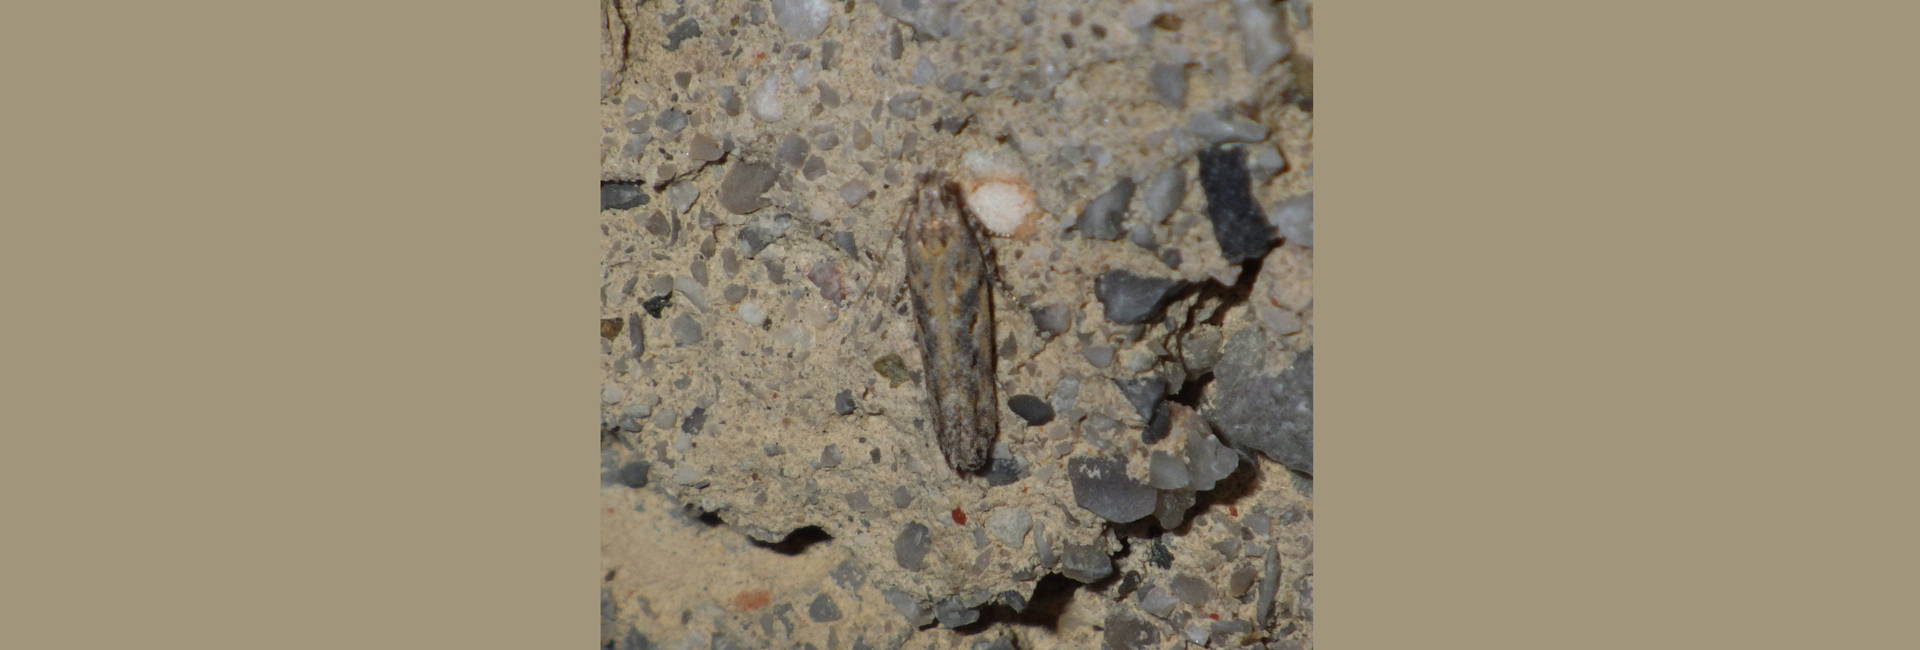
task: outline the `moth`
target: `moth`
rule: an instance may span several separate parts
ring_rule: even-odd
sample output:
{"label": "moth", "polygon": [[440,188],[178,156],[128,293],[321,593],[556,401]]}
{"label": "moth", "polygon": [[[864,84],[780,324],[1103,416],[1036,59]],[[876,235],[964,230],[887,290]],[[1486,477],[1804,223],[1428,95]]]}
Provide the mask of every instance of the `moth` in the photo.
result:
{"label": "moth", "polygon": [[906,207],[903,232],[906,283],[918,330],[925,372],[928,410],[937,442],[951,469],[964,474],[982,468],[998,431],[998,421],[991,264],[986,236],[973,225],[957,185],[940,172],[926,172],[917,176],[915,190]]}

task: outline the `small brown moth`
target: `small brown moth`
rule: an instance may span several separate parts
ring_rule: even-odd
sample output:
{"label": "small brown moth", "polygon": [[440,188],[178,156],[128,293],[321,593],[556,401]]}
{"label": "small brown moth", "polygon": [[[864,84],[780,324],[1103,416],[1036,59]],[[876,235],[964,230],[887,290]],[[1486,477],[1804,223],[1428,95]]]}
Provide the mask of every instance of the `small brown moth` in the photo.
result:
{"label": "small brown moth", "polygon": [[959,187],[937,171],[920,174],[905,215],[905,277],[919,331],[930,414],[939,447],[953,470],[964,473],[982,468],[998,431],[998,420],[993,307],[987,244],[965,211]]}

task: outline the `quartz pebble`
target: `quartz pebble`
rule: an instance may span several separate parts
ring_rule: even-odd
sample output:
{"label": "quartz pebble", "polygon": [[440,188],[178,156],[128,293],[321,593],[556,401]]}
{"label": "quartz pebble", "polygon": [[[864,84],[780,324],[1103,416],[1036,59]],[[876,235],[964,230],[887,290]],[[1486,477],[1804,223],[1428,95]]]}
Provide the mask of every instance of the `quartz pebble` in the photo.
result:
{"label": "quartz pebble", "polygon": [[996,511],[987,517],[986,529],[994,538],[1009,547],[1018,548],[1023,544],[1027,533],[1032,523],[1031,517],[1027,510],[1020,508],[1003,508]]}

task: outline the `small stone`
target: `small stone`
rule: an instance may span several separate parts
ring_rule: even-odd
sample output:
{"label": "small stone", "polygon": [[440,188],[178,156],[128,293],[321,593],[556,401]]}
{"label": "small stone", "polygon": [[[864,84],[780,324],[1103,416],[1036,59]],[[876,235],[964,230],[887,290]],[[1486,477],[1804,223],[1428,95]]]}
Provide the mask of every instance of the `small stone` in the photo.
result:
{"label": "small stone", "polygon": [[1162,647],[1159,641],[1159,628],[1155,625],[1123,611],[1115,611],[1108,616],[1102,632],[1103,650],[1150,650]]}
{"label": "small stone", "polygon": [[707,162],[715,162],[720,160],[724,155],[721,144],[709,135],[703,133],[694,136],[689,143],[689,153],[693,158]]}
{"label": "small stone", "polygon": [[833,569],[829,570],[830,577],[841,587],[851,592],[857,590],[865,583],[867,575],[863,565],[854,558],[849,557],[845,559]]}
{"label": "small stone", "polygon": [[1009,409],[1027,422],[1029,426],[1036,426],[1043,425],[1051,421],[1055,415],[1054,409],[1045,401],[1033,395],[1023,394],[1011,397],[1008,402]]}
{"label": "small stone", "polygon": [[1268,131],[1266,127],[1227,109],[1197,111],[1190,120],[1188,130],[1196,136],[1215,145],[1232,142],[1260,142],[1266,138]]}
{"label": "small stone", "polygon": [[1156,490],[1129,477],[1126,472],[1127,462],[1125,458],[1105,457],[1075,457],[1068,461],[1069,476],[1076,504],[1092,513],[1115,523],[1129,523],[1151,514],[1155,508],[1158,494]]}
{"label": "small stone", "polygon": [[1174,529],[1179,527],[1185,518],[1185,514],[1197,501],[1195,489],[1184,489],[1168,490],[1160,492],[1153,514],[1164,529]]}
{"label": "small stone", "polygon": [[740,230],[738,237],[739,252],[750,258],[755,258],[768,246],[782,237],[792,224],[791,216],[784,214],[771,217],[757,217]]}
{"label": "small stone", "polygon": [[810,40],[820,35],[828,25],[832,16],[831,7],[826,0],[771,0],[770,4],[775,20],[791,39],[798,41]]}
{"label": "small stone", "polygon": [[1018,548],[1023,545],[1026,535],[1032,524],[1031,516],[1026,509],[1017,508],[1004,508],[997,510],[988,517],[985,526],[986,530],[996,539],[1008,547]]}
{"label": "small stone", "polygon": [[748,112],[761,121],[767,123],[779,122],[784,116],[784,112],[778,100],[779,80],[779,75],[770,75],[760,84],[750,91],[747,98],[747,106]]}
{"label": "small stone", "polygon": [[1057,336],[1066,332],[1071,325],[1070,319],[1071,313],[1065,304],[1056,304],[1030,309],[1030,315],[1034,322],[1037,329],[1049,336]]}
{"label": "small stone", "polygon": [[722,181],[718,193],[719,201],[722,207],[734,214],[744,215],[765,207],[770,204],[762,195],[773,186],[778,174],[770,164],[756,163],[735,163]]}
{"label": "small stone", "polygon": [[829,132],[815,137],[814,144],[817,149],[824,151],[832,150],[837,147],[840,142],[840,137],[835,133]]}
{"label": "small stone", "polygon": [[809,181],[816,180],[826,172],[825,160],[818,155],[813,155],[808,158],[801,170],[804,177]]}
{"label": "small stone", "polygon": [[838,466],[842,460],[842,455],[837,445],[829,444],[823,448],[819,461],[820,468],[833,468]]}
{"label": "small stone", "polygon": [[674,475],[674,482],[680,485],[692,485],[698,483],[702,480],[702,474],[698,469],[691,465],[681,465],[676,471]]}
{"label": "small stone", "polygon": [[924,607],[918,599],[904,592],[890,588],[882,590],[883,599],[907,620],[909,624],[916,627],[928,624],[933,621],[933,615],[930,609]]}
{"label": "small stone", "polygon": [[655,125],[670,133],[678,133],[688,125],[688,117],[687,113],[672,109],[662,109],[655,121]]}
{"label": "small stone", "polygon": [[1145,423],[1141,441],[1151,444],[1165,438],[1170,432],[1171,423],[1170,412],[1166,399],[1167,381],[1155,378],[1141,379],[1113,379],[1115,385],[1136,409]]}
{"label": "small stone", "polygon": [[935,616],[943,627],[950,628],[956,628],[979,621],[980,615],[977,610],[965,606],[952,597],[936,604],[934,608]]}
{"label": "small stone", "polygon": [[897,353],[890,353],[876,360],[873,365],[876,371],[891,382],[891,387],[897,387],[908,380],[910,376],[904,361]]}
{"label": "small stone", "polygon": [[763,444],[763,452],[766,456],[771,457],[779,456],[787,453],[784,447],[776,443]]}
{"label": "small stone", "polygon": [[666,197],[674,212],[678,214],[683,214],[687,212],[697,198],[699,193],[698,189],[690,182],[683,180],[674,183],[667,188]]}
{"label": "small stone", "polygon": [[818,623],[826,623],[841,620],[842,614],[834,601],[828,594],[820,593],[810,604],[808,610],[809,618]]}
{"label": "small stone", "polygon": [[1169,591],[1157,585],[1145,590],[1139,600],[1139,605],[1143,611],[1160,618],[1167,618],[1181,601]]}
{"label": "small stone", "polygon": [[916,91],[908,91],[895,95],[887,101],[888,111],[897,117],[909,120],[916,119],[918,112],[917,102],[921,95]]}
{"label": "small stone", "polygon": [[669,51],[677,51],[681,42],[687,39],[701,36],[702,32],[696,20],[691,17],[676,25],[666,33],[667,42],[663,47]]}
{"label": "small stone", "polygon": [[836,246],[842,251],[850,257],[858,257],[858,249],[852,232],[843,230],[834,233],[834,241]]}
{"label": "small stone", "polygon": [[649,110],[645,103],[636,95],[628,95],[623,102],[623,113],[625,117],[631,117]]}
{"label": "small stone", "polygon": [[1231,575],[1228,583],[1226,595],[1237,598],[1248,590],[1256,580],[1258,573],[1252,566],[1241,565]]}
{"label": "small stone", "polygon": [[616,480],[619,484],[636,489],[645,487],[648,483],[650,463],[643,461],[635,461],[622,466],[616,475]]}
{"label": "small stone", "polygon": [[1018,481],[1020,477],[1018,463],[1012,459],[1002,458],[994,458],[984,472],[987,484],[991,487],[996,487],[1009,485]]}
{"label": "small stone", "polygon": [[1233,147],[1214,147],[1199,151],[1200,180],[1207,202],[1207,214],[1213,226],[1216,241],[1227,261],[1236,264],[1263,256],[1271,248],[1278,233],[1274,226],[1254,203],[1250,177],[1245,165],[1243,151]]}
{"label": "small stone", "polygon": [[1217,481],[1225,478],[1238,468],[1240,460],[1239,454],[1199,427],[1188,431],[1187,464],[1193,478],[1192,484],[1196,489],[1207,490],[1213,489]]}
{"label": "small stone", "polygon": [[624,391],[619,385],[608,383],[603,389],[602,397],[605,404],[618,404],[624,397]]}
{"label": "small stone", "polygon": [[1101,345],[1103,346],[1089,346],[1080,350],[1081,355],[1094,367],[1100,369],[1106,368],[1112,363],[1115,352],[1114,347]]}
{"label": "small stone", "polygon": [[768,317],[763,308],[756,302],[747,302],[739,305],[736,311],[737,316],[746,324],[753,327],[760,327],[766,324]]}
{"label": "small stone", "polygon": [[871,192],[865,183],[854,179],[842,185],[838,191],[841,198],[851,207],[857,207]]}
{"label": "small stone", "polygon": [[896,486],[891,496],[894,504],[897,509],[903,509],[908,507],[913,501],[913,495],[903,486]]}
{"label": "small stone", "polygon": [[1154,450],[1150,455],[1148,484],[1156,488],[1164,490],[1186,488],[1191,482],[1191,476],[1187,467],[1182,460],[1174,457],[1163,450]]}
{"label": "small stone", "polygon": [[1134,193],[1135,183],[1131,178],[1122,177],[1107,190],[1087,204],[1080,213],[1074,228],[1089,238],[1111,241],[1119,239],[1126,232],[1122,224],[1128,205]]}
{"label": "small stone", "polygon": [[683,420],[681,424],[681,431],[689,435],[698,435],[703,428],[706,417],[706,409],[703,407],[695,407]]}
{"label": "small stone", "polygon": [[1045,534],[1045,528],[1043,524],[1035,522],[1032,528],[1032,534],[1036,556],[1042,566],[1052,566],[1057,559]]}
{"label": "small stone", "polygon": [[620,210],[629,209],[647,204],[644,184],[624,182],[602,182],[600,186],[601,190],[601,210]]}
{"label": "small stone", "polygon": [[821,102],[828,108],[837,108],[841,102],[838,92],[824,81],[817,82],[817,88]]}
{"label": "small stone", "polygon": [[674,319],[671,324],[670,329],[678,345],[691,345],[699,343],[703,340],[702,328],[699,323],[688,315],[682,314]]}
{"label": "small stone", "polygon": [[618,317],[609,319],[601,319],[600,324],[600,333],[601,337],[607,340],[612,340],[618,337],[624,324],[624,319]]}
{"label": "small stone", "polygon": [[836,304],[845,304],[850,288],[846,279],[835,265],[828,261],[822,260],[811,267],[806,276],[819,290],[822,297]]}
{"label": "small stone", "polygon": [[796,134],[787,134],[782,140],[774,155],[775,159],[792,168],[797,168],[804,164],[809,150],[809,143],[803,138]]}
{"label": "small stone", "polygon": [[1162,223],[1176,211],[1185,198],[1187,186],[1187,179],[1184,167],[1180,165],[1173,165],[1153,176],[1147,183],[1143,202],[1148,216],[1153,223]]}
{"label": "small stone", "polygon": [[1193,607],[1204,607],[1213,595],[1213,590],[1206,580],[1184,573],[1174,575],[1169,585],[1173,594],[1183,602]]}
{"label": "small stone", "polygon": [[1313,244],[1313,193],[1306,193],[1281,202],[1273,207],[1269,214],[1269,219],[1281,237],[1288,243],[1310,248]]}
{"label": "small stone", "polygon": [[1113,572],[1111,558],[1097,547],[1068,544],[1061,558],[1060,573],[1064,576],[1082,583],[1090,584],[1105,578]]}
{"label": "small stone", "polygon": [[1247,71],[1252,75],[1259,75],[1288,56],[1292,50],[1291,38],[1280,15],[1276,4],[1265,0],[1233,0],[1235,20],[1240,32]]}
{"label": "small stone", "polygon": [[1105,317],[1111,322],[1119,324],[1134,324],[1157,320],[1161,317],[1164,309],[1185,290],[1187,284],[1182,280],[1139,275],[1127,269],[1115,269],[1104,272],[1095,279],[1095,294],[1105,308]]}
{"label": "small stone", "polygon": [[1187,86],[1186,67],[1180,64],[1163,62],[1154,64],[1149,71],[1149,81],[1156,98],[1164,104],[1177,109],[1183,107]]}
{"label": "small stone", "polygon": [[834,396],[834,409],[837,415],[847,415],[853,412],[856,406],[850,390],[842,390]]}
{"label": "small stone", "polygon": [[1264,373],[1263,353],[1272,345],[1263,328],[1248,328],[1236,334],[1228,343],[1221,363],[1215,368],[1218,402],[1210,405],[1204,412],[1223,438],[1256,450],[1287,467],[1311,475],[1313,466],[1313,350],[1300,353],[1286,369],[1271,375]]}
{"label": "small stone", "polygon": [[665,215],[655,210],[646,221],[645,226],[646,230],[651,234],[657,237],[666,238],[672,233],[672,225]]}
{"label": "small stone", "polygon": [[733,117],[737,116],[741,113],[743,106],[737,90],[731,86],[726,86],[718,89],[718,95],[721,101],[721,106],[723,110],[728,116]]}
{"label": "small stone", "polygon": [[687,298],[688,302],[701,311],[707,311],[708,305],[704,290],[691,276],[673,276],[672,290],[679,293]]}
{"label": "small stone", "polygon": [[867,495],[862,491],[857,491],[846,495],[846,500],[850,508],[857,512],[870,512],[873,508]]}
{"label": "small stone", "polygon": [[894,551],[897,564],[901,567],[913,571],[920,571],[926,568],[926,556],[931,544],[930,530],[924,525],[916,522],[905,525],[894,542]]}

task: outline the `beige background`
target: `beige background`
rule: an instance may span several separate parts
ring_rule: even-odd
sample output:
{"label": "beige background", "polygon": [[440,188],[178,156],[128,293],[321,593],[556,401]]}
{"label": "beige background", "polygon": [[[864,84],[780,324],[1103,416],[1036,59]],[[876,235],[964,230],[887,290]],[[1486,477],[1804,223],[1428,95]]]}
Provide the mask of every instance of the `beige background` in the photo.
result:
{"label": "beige background", "polygon": [[[1399,2],[1317,6],[1317,191],[1326,210],[1317,248],[1319,367],[1318,642],[1326,647],[1897,647],[1915,606],[1914,435],[1915,242],[1912,8],[1789,4],[1455,4]],[[0,258],[5,297],[0,474],[5,493],[0,647],[568,647],[592,643],[596,608],[594,261],[597,34],[595,5],[98,3],[0,8],[4,92]]]}

